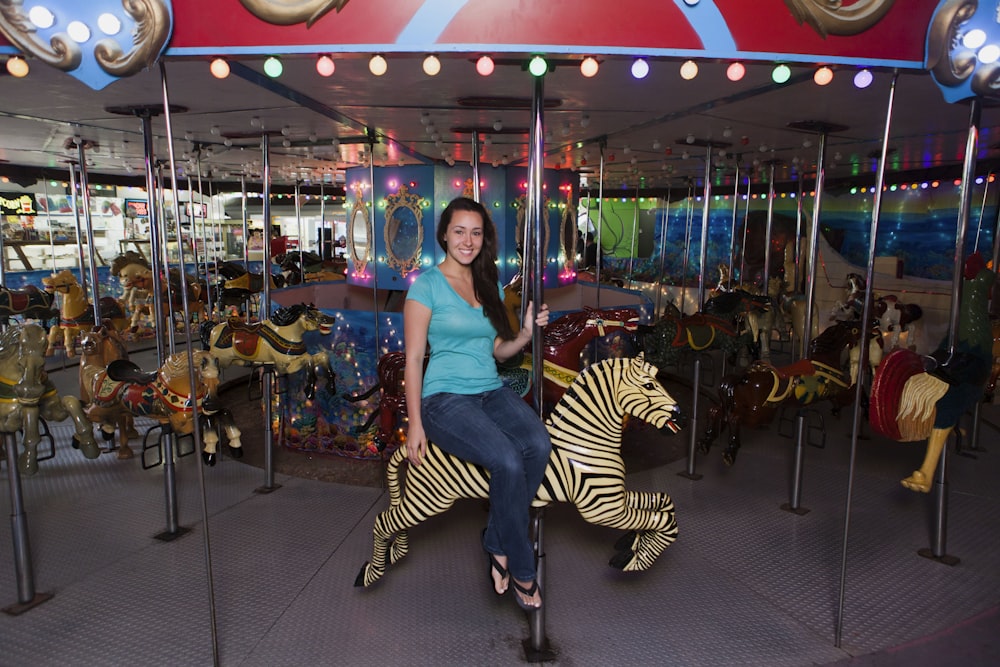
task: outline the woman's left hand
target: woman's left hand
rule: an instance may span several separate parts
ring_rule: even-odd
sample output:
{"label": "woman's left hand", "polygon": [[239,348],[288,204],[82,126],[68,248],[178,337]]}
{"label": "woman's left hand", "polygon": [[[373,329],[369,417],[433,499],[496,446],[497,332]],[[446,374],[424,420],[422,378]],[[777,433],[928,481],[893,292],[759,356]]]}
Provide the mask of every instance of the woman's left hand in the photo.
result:
{"label": "woman's left hand", "polygon": [[529,300],[526,310],[526,316],[522,328],[522,333],[526,333],[529,340],[533,332],[533,326],[544,327],[549,323],[549,312],[547,304],[542,304],[533,322],[530,315],[533,313],[533,302]]}

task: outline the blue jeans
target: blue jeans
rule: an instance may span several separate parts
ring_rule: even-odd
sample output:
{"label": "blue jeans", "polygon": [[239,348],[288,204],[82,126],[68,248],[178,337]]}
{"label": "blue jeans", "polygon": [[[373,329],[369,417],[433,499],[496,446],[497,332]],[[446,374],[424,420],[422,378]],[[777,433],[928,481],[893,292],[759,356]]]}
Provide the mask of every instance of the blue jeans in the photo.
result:
{"label": "blue jeans", "polygon": [[492,554],[508,556],[508,567],[513,577],[525,583],[535,579],[535,562],[529,534],[529,507],[545,474],[551,447],[547,430],[535,411],[511,389],[502,387],[485,393],[469,395],[438,393],[423,399],[421,411],[424,429],[428,439],[447,452],[469,462],[484,466],[491,475],[489,498],[490,502],[489,516],[483,543],[484,548]]}

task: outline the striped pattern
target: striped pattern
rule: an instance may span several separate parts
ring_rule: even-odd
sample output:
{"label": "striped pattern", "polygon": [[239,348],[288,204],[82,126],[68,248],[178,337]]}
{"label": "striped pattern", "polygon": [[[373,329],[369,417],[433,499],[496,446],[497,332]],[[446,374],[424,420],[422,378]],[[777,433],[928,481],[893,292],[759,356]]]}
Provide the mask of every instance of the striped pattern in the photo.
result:
{"label": "striped pattern", "polygon": [[[661,552],[676,539],[677,531],[672,502],[666,493],[640,493],[625,490],[625,468],[621,453],[623,423],[626,414],[677,433],[681,414],[675,401],[656,379],[657,369],[640,357],[633,359],[608,359],[582,370],[546,421],[553,445],[549,466],[534,504],[539,507],[552,502],[572,502],[586,521],[628,531],[616,545],[618,551],[609,564],[625,571],[648,570]],[[407,529],[449,509],[458,498],[488,498],[489,475],[484,469],[460,460],[431,444],[423,464],[407,470],[405,487],[400,482],[400,471],[406,452],[402,447],[391,456],[387,471],[390,506],[375,519],[373,559],[363,566],[355,585],[369,586],[383,576],[388,563],[395,563],[408,552]]]}

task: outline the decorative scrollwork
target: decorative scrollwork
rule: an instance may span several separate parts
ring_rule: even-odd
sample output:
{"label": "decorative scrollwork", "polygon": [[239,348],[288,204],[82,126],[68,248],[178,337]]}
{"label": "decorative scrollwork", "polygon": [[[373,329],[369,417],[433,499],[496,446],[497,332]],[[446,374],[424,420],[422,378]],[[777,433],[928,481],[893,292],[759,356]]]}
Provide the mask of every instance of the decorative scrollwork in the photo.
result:
{"label": "decorative scrollwork", "polygon": [[136,28],[133,35],[133,49],[125,54],[116,40],[104,38],[95,45],[94,54],[99,65],[106,73],[119,77],[130,76],[150,66],[157,58],[170,34],[171,18],[165,3],[160,0],[122,0],[123,8],[136,23]]}
{"label": "decorative scrollwork", "polygon": [[894,0],[859,0],[845,7],[842,0],[785,0],[786,5],[799,23],[806,23],[825,39],[828,35],[849,36],[864,32],[880,21],[892,7]]}
{"label": "decorative scrollwork", "polygon": [[339,13],[350,0],[240,0],[241,4],[250,12],[265,22],[277,25],[292,25],[305,22],[307,27],[311,27],[314,23],[331,10],[335,10]]}
{"label": "decorative scrollwork", "polygon": [[936,14],[929,28],[927,42],[927,69],[931,71],[939,85],[950,87],[958,86],[969,78],[975,72],[977,61],[976,53],[971,50],[961,47],[952,52],[952,47],[961,44],[957,37],[962,25],[974,15],[978,7],[978,0],[953,0],[942,5]]}
{"label": "decorative scrollwork", "polygon": [[[136,23],[132,36],[132,48],[127,54],[115,39],[107,38],[98,41],[94,48],[94,57],[100,68],[110,76],[123,77],[132,75],[151,65],[160,54],[172,30],[172,16],[168,3],[164,0],[122,0],[123,9]],[[56,68],[66,72],[73,72],[81,67],[83,56],[80,46],[65,33],[54,33],[47,44],[24,12],[24,0],[0,0],[0,31],[21,50]]]}
{"label": "decorative scrollwork", "polygon": [[[403,277],[419,267],[423,240],[422,211],[420,205],[421,197],[414,193],[410,193],[406,185],[400,185],[397,193],[386,197],[387,204],[385,212],[386,222],[384,229],[384,238],[386,245],[387,265],[399,271]],[[403,222],[396,216],[400,209],[408,210],[413,216],[416,226],[416,237],[413,251],[409,255],[404,257],[398,256],[395,249],[399,246],[400,241],[399,236],[400,229]]]}
{"label": "decorative scrollwork", "polygon": [[23,52],[31,54],[49,65],[64,71],[71,71],[78,68],[82,60],[82,53],[78,45],[64,33],[56,33],[47,45],[38,35],[37,30],[31,22],[23,7],[23,0],[0,0],[0,31]]}

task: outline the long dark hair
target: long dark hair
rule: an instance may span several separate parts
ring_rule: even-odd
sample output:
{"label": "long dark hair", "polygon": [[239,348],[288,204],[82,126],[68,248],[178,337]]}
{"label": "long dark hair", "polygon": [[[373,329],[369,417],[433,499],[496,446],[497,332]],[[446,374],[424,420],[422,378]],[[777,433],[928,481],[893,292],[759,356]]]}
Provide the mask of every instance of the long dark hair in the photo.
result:
{"label": "long dark hair", "polygon": [[484,312],[502,339],[511,340],[515,335],[498,291],[499,273],[496,263],[498,254],[498,242],[496,228],[487,209],[477,202],[468,198],[460,197],[451,201],[442,213],[437,226],[437,240],[442,249],[447,252],[446,233],[455,211],[467,211],[479,214],[483,222],[483,239],[481,251],[471,264],[474,291],[477,299],[482,305]]}

